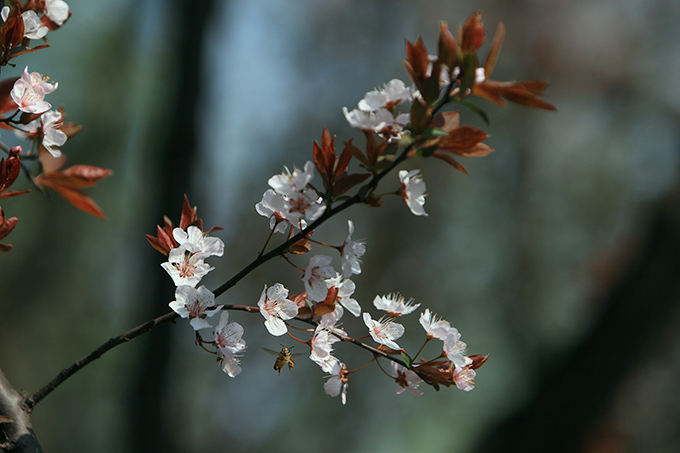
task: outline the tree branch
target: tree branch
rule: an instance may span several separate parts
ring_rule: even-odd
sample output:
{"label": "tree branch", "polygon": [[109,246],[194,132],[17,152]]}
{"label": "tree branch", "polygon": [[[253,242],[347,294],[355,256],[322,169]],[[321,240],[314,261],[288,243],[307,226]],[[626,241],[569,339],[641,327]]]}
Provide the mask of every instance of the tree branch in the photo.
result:
{"label": "tree branch", "polygon": [[29,415],[30,410],[24,406],[24,400],[12,386],[0,368],[0,449],[5,452],[22,453],[42,453],[42,449],[32,428]]}

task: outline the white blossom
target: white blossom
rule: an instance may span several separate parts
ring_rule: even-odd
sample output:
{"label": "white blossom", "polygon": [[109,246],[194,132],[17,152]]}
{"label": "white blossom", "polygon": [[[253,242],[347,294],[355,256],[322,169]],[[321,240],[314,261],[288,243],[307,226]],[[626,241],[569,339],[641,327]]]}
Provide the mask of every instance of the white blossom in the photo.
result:
{"label": "white blossom", "polygon": [[244,330],[242,326],[236,322],[228,323],[229,315],[228,311],[223,311],[217,326],[214,331],[215,339],[218,349],[218,360],[223,371],[233,378],[241,372],[240,362],[238,354],[242,352],[246,349],[246,343],[242,338]]}
{"label": "white blossom", "polygon": [[176,300],[169,303],[170,308],[183,318],[189,318],[191,326],[196,330],[198,330],[210,327],[210,325],[205,318],[214,316],[224,305],[215,306],[215,298],[213,293],[203,286],[197,289],[190,286],[183,285],[176,288],[175,294]]}
{"label": "white blossom", "polygon": [[428,216],[424,209],[426,185],[418,170],[407,171],[402,169],[399,173],[399,178],[402,185],[401,193],[404,198],[404,201],[414,215],[423,216]]}
{"label": "white blossom", "polygon": [[298,310],[297,304],[294,301],[287,299],[288,291],[282,284],[278,283],[269,288],[265,285],[258,304],[260,312],[265,319],[265,326],[270,333],[275,336],[281,336],[287,332],[287,327],[284,321],[297,316]]}

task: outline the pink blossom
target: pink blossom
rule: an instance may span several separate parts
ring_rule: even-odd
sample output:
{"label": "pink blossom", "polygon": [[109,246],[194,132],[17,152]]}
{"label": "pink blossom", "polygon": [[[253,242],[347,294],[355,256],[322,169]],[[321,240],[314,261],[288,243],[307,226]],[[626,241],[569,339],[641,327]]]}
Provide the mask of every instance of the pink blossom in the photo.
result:
{"label": "pink blossom", "polygon": [[456,384],[457,388],[466,391],[471,391],[474,387],[474,379],[477,373],[469,365],[464,367],[455,367],[453,374],[453,379]]}
{"label": "pink blossom", "polygon": [[53,91],[58,87],[58,83],[52,84],[47,82],[48,79],[36,72],[28,73],[27,66],[21,76],[14,84],[10,95],[13,101],[19,106],[19,110],[29,113],[37,114],[45,112],[51,108],[51,104],[43,100],[44,96]]}

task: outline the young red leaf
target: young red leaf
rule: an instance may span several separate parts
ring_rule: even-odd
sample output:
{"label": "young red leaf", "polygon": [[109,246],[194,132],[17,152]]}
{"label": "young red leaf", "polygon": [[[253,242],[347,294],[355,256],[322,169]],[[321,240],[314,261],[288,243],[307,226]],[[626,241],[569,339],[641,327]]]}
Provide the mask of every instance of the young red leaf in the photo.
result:
{"label": "young red leaf", "polygon": [[440,32],[438,46],[438,59],[441,63],[446,65],[450,70],[457,66],[458,66],[459,54],[459,50],[458,45],[453,35],[450,31],[446,22],[441,20],[440,25]]}
{"label": "young red leaf", "polygon": [[450,155],[442,151],[434,151],[431,156],[442,160],[452,166],[457,170],[467,175],[468,173],[465,168]]}
{"label": "young red leaf", "polygon": [[486,60],[484,65],[485,77],[488,79],[490,79],[495,67],[496,62],[505,36],[505,28],[503,23],[499,22]]}
{"label": "young red leaf", "polygon": [[10,93],[13,88],[14,84],[20,77],[13,77],[15,78],[5,79],[0,82],[0,113],[4,113],[18,109],[18,106],[10,96]]}
{"label": "young red leaf", "polygon": [[54,189],[64,198],[77,208],[87,213],[106,220],[106,217],[97,204],[88,196],[78,189],[68,187],[57,184],[52,184],[52,182],[47,182],[43,180],[43,184]]}
{"label": "young red leaf", "polygon": [[476,51],[483,43],[485,39],[485,31],[482,19],[482,13],[478,11],[469,16],[462,29],[462,37],[460,38],[461,44],[462,51]]}
{"label": "young red leaf", "polygon": [[363,182],[369,178],[371,174],[354,174],[350,175],[346,175],[342,177],[337,179],[334,185],[333,192],[336,197],[344,193],[348,190]]}

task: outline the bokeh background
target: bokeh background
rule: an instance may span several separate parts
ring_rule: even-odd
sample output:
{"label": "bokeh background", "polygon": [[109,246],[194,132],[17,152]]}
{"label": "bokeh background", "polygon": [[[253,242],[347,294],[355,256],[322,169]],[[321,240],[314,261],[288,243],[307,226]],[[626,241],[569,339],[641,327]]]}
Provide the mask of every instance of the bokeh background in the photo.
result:
{"label": "bokeh background", "polygon": [[[185,322],[163,326],[112,351],[75,375],[37,406],[32,421],[46,452],[392,451],[467,452],[523,451],[680,452],[680,219],[679,152],[680,8],[671,0],[422,1],[386,0],[116,1],[69,0],[73,15],[64,28],[48,35],[52,48],[16,59],[17,68],[3,67],[2,78],[17,75],[26,65],[60,82],[49,101],[65,105],[69,120],[84,124],[84,131],[63,148],[71,163],[88,163],[113,169],[115,174],[90,191],[108,216],[106,222],[83,214],[58,197],[33,193],[1,202],[5,212],[21,220],[9,239],[15,249],[0,256],[0,368],[17,388],[33,392],[64,368],[109,338],[166,312],[175,288],[145,238],[166,215],[177,221],[184,192],[208,225],[224,226],[225,257],[211,260],[216,269],[202,282],[214,289],[253,259],[268,234],[267,221],[254,211],[269,178],[284,166],[303,166],[325,125],[342,140],[363,138],[346,124],[340,108],[355,106],[366,92],[396,77],[405,80],[404,41],[421,35],[434,52],[440,19],[453,27],[481,8],[489,36],[501,20],[508,32],[494,78],[550,81],[548,100],[558,107],[557,114],[509,104],[504,110],[480,101],[491,117],[489,144],[498,151],[485,158],[464,160],[469,177],[433,161],[407,162],[408,168],[421,168],[428,186],[427,218],[416,218],[395,198],[379,210],[358,206],[317,232],[318,239],[340,244],[346,235],[346,218],[355,221],[355,238],[366,238],[368,249],[355,296],[369,312],[374,295],[398,291],[445,317],[460,330],[472,353],[491,353],[471,392],[425,388],[424,396],[395,395],[395,386],[374,366],[352,376],[346,406],[322,393],[323,373],[304,356],[291,373],[276,374],[262,346],[277,350],[282,339],[267,335],[259,315],[231,314],[244,327],[248,349],[236,380],[224,375],[211,357],[193,345],[193,332]],[[256,304],[263,285],[281,281],[296,292],[300,274],[276,259],[256,271],[218,300],[222,303]],[[410,350],[420,346],[422,332],[414,314],[401,343]],[[335,351],[352,368],[368,360],[358,349],[340,344]],[[362,322],[346,319],[348,330],[363,331]],[[476,117],[463,113],[468,124],[483,126]],[[12,134],[3,131],[1,140],[13,145]]]}

